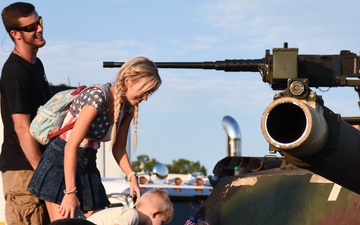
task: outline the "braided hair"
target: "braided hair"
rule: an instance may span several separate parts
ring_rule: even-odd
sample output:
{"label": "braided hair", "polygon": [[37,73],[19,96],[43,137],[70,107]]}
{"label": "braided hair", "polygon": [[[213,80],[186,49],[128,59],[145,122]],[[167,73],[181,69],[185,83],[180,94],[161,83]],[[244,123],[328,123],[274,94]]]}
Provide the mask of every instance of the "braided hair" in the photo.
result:
{"label": "braided hair", "polygon": [[[125,84],[125,80],[128,79],[132,82],[135,83],[140,81],[144,82],[139,91],[142,93],[152,93],[158,89],[162,82],[158,72],[158,70],[154,62],[145,57],[136,57],[124,63],[121,67],[116,77],[115,86],[116,88],[114,100],[114,125],[111,134],[111,141],[113,146],[115,141],[117,132],[116,126],[115,124],[118,122],[121,111],[121,106],[125,103],[121,103],[121,96],[124,96],[126,94],[127,88]],[[137,144],[138,115],[139,108],[137,104],[133,106],[134,130],[134,150],[136,150]]]}

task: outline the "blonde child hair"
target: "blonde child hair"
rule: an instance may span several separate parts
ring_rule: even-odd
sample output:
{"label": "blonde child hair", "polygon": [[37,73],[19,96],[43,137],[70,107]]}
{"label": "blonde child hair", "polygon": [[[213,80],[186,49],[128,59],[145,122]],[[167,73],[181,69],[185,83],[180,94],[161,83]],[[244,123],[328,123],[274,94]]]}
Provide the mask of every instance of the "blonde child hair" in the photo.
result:
{"label": "blonde child hair", "polygon": [[156,208],[163,217],[164,217],[165,223],[169,223],[173,218],[174,214],[174,210],[173,205],[166,190],[161,188],[154,188],[144,193],[137,201],[135,205],[136,209],[139,211],[146,211],[147,208]]}

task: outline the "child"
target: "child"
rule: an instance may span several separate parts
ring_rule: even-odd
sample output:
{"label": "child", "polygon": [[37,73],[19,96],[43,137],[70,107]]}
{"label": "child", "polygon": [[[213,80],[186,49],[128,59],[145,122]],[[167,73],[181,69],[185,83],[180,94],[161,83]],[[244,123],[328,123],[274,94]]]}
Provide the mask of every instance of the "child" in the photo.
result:
{"label": "child", "polygon": [[118,207],[108,208],[97,212],[90,216],[87,220],[99,225],[146,225],[150,224],[155,225],[162,225],[170,222],[173,218],[174,211],[172,203],[165,189],[151,189],[143,194],[137,201],[134,208],[126,207]]}

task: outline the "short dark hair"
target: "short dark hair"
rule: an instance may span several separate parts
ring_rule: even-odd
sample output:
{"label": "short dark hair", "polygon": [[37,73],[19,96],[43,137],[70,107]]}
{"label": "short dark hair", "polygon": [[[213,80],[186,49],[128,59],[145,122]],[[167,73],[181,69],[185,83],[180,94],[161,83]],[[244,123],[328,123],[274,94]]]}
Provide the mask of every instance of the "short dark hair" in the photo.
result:
{"label": "short dark hair", "polygon": [[18,27],[20,26],[18,19],[22,17],[25,17],[29,15],[35,11],[35,6],[30,3],[22,2],[15,2],[6,7],[2,10],[2,20],[5,28],[8,33],[10,32],[11,28]]}
{"label": "short dark hair", "polygon": [[62,219],[56,220],[50,223],[49,225],[96,225],[90,221],[89,221],[85,219],[73,218],[74,219],[67,218],[69,219]]}

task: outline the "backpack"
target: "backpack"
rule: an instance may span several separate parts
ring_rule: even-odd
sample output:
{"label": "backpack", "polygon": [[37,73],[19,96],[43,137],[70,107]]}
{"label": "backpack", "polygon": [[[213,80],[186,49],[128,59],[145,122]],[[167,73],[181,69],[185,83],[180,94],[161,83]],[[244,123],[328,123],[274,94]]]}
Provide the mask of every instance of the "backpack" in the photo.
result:
{"label": "backpack", "polygon": [[43,145],[47,145],[50,143],[51,139],[73,128],[76,120],[68,124],[61,128],[63,121],[69,108],[71,104],[80,93],[90,88],[96,87],[102,90],[105,94],[107,99],[109,94],[109,88],[105,85],[99,84],[92,86],[87,87],[85,86],[80,86],[76,89],[71,89],[58,92],[43,105],[38,108],[37,114],[30,124],[30,134],[34,137],[36,141]]}

